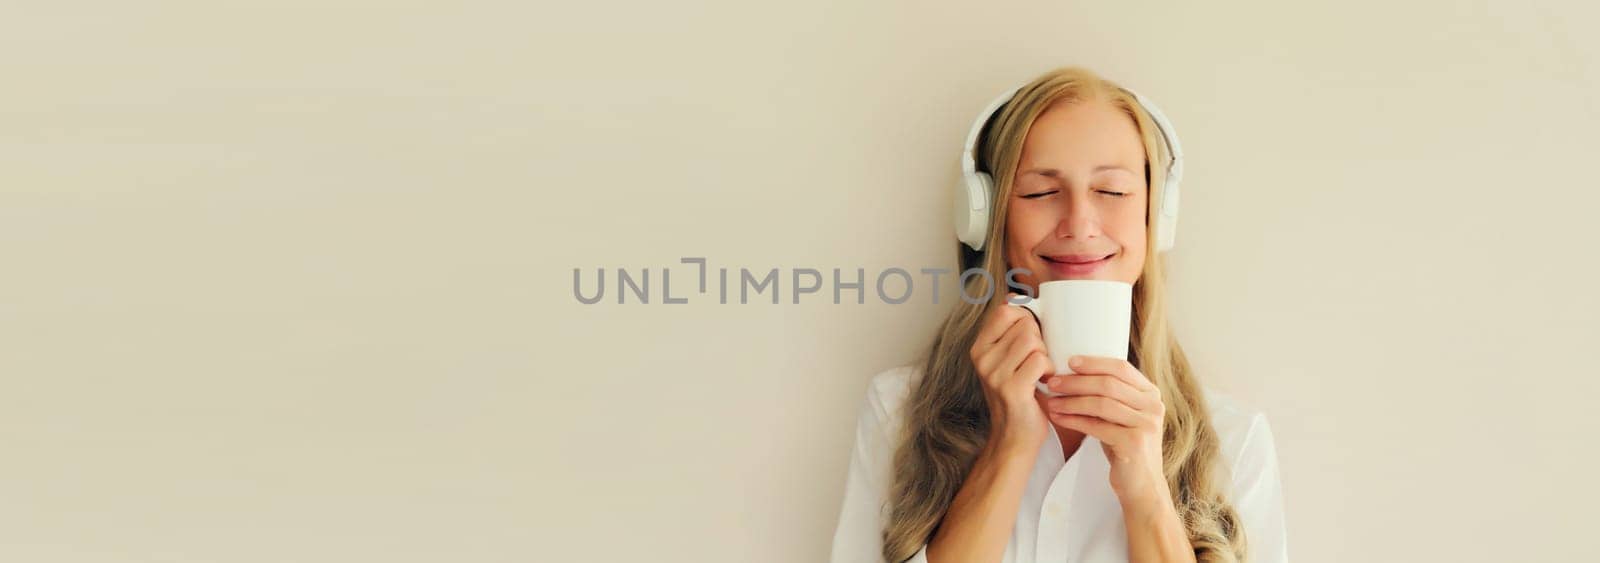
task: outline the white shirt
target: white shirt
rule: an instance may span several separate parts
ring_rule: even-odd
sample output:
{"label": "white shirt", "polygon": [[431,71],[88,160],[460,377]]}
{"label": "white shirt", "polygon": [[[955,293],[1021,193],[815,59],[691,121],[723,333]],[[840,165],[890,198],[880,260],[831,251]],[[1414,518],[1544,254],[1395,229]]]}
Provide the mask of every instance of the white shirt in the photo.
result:
{"label": "white shirt", "polygon": [[[1060,562],[1124,562],[1128,560],[1126,534],[1120,504],[1109,482],[1109,466],[1099,441],[1088,435],[1068,461],[1052,425],[1050,439],[1044,440],[1022,498],[1002,561],[1006,563]],[[918,368],[904,365],[873,376],[859,413],[856,438],[832,549],[832,563],[881,562],[881,532],[886,514],[884,509],[897,430],[902,423],[901,407]],[[1250,561],[1268,563],[1287,562],[1286,537],[1281,486],[1272,434],[1263,413],[1249,411],[1218,393],[1205,392],[1230,485],[1227,496],[1242,520]],[[926,563],[926,545],[909,562]]]}

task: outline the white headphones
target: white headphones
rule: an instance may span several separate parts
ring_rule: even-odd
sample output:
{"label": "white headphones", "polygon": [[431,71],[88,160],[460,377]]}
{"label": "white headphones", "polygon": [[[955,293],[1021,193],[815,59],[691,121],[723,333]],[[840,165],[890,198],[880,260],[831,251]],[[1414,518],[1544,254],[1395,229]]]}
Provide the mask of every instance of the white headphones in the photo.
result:
{"label": "white headphones", "polygon": [[[982,250],[986,241],[995,191],[994,181],[991,174],[977,170],[975,152],[978,139],[987,123],[1000,108],[1011,100],[1020,88],[1013,88],[989,103],[979,115],[968,134],[961,157],[962,181],[956,190],[955,225],[958,239],[976,251]],[[1148,100],[1131,90],[1124,88],[1141,105],[1154,121],[1170,155],[1163,196],[1156,219],[1156,229],[1159,251],[1169,251],[1174,245],[1178,214],[1179,190],[1183,167],[1182,151],[1174,128],[1161,111]]]}

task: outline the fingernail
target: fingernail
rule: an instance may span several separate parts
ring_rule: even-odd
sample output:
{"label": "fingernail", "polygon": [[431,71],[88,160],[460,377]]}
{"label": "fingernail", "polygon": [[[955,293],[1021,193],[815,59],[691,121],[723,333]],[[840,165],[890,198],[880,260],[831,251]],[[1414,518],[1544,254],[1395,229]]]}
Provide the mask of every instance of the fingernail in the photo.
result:
{"label": "fingernail", "polygon": [[1081,367],[1082,361],[1081,356],[1073,356],[1069,358],[1068,366],[1072,367]]}

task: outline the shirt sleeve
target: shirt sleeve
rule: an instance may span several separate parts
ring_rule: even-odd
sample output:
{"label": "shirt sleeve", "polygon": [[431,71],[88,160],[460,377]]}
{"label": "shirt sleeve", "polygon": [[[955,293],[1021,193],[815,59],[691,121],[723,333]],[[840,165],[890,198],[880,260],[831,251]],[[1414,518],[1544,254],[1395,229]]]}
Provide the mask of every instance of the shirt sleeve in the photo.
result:
{"label": "shirt sleeve", "polygon": [[1256,413],[1251,423],[1243,446],[1233,467],[1233,503],[1243,523],[1250,560],[1263,563],[1285,563],[1288,559],[1283,494],[1273,436],[1265,415]]}
{"label": "shirt sleeve", "polygon": [[[893,456],[895,425],[891,423],[891,415],[879,389],[893,374],[876,376],[868,388],[866,397],[859,410],[854,444],[848,470],[843,501],[833,539],[831,563],[883,563],[881,530],[885,519],[885,502],[891,476],[890,465]],[[908,562],[913,563],[927,563],[925,544]]]}

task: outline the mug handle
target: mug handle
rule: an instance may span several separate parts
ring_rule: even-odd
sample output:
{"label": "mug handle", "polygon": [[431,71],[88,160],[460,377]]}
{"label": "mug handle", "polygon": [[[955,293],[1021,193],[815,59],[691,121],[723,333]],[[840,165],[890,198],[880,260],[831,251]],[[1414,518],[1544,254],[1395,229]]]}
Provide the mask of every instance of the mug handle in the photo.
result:
{"label": "mug handle", "polygon": [[1027,300],[1019,303],[1012,301],[1010,296],[1007,297],[1007,302],[1009,306],[1022,307],[1029,311],[1033,316],[1035,321],[1042,329],[1042,310],[1037,298],[1030,298],[1025,295],[1012,293],[1012,296],[1020,297]]}
{"label": "mug handle", "polygon": [[[1007,299],[1008,306],[1020,307],[1029,311],[1042,330],[1042,310],[1038,298],[1028,298],[1027,296],[1019,294],[1012,294],[1027,300],[1019,303],[1011,301],[1009,296]],[[1049,397],[1059,397],[1064,395],[1050,390],[1043,381],[1035,381],[1035,388],[1044,396]]]}

